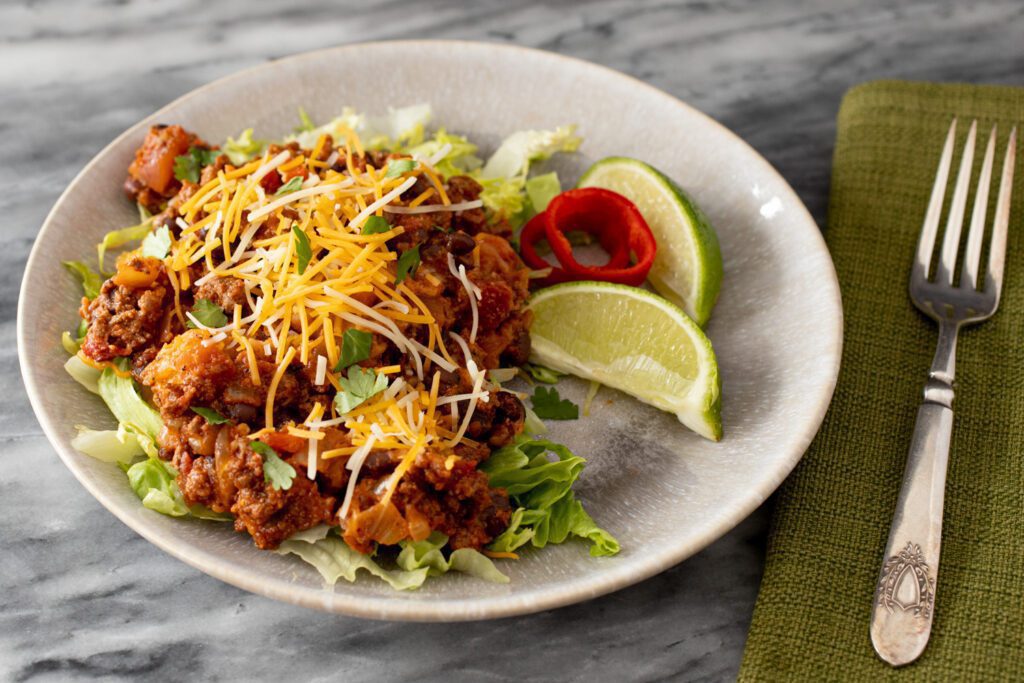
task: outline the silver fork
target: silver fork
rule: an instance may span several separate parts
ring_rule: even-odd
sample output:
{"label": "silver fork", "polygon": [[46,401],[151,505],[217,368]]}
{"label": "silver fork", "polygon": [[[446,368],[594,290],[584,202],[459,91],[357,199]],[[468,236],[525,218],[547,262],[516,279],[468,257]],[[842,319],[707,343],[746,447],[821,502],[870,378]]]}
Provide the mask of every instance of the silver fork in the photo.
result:
{"label": "silver fork", "polygon": [[928,279],[955,144],[956,122],[954,118],[948,132],[919,239],[910,280],[910,296],[915,306],[939,324],[939,340],[916,421],[901,489],[874,597],[870,632],[874,649],[883,660],[896,667],[913,662],[924,650],[931,632],[940,547],[945,481],[953,421],[952,400],[957,336],[961,327],[986,320],[995,313],[999,303],[1004,266],[1016,145],[1016,127],[1011,132],[1003,163],[984,281],[979,289],[978,280],[996,143],[996,127],[991,131],[978,181],[958,286],[953,284],[974,154],[977,122],[972,122],[964,148],[949,209],[945,234],[934,278]]}

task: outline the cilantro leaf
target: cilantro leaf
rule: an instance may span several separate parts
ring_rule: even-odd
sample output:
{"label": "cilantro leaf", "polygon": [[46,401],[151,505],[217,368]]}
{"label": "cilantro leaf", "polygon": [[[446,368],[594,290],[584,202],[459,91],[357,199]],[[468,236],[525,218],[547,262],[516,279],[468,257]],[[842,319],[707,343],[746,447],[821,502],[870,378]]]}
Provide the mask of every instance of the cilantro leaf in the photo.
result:
{"label": "cilantro leaf", "polygon": [[230,423],[230,419],[222,415],[217,411],[211,408],[201,407],[191,407],[191,410],[197,414],[203,417],[208,424],[215,425]]}
{"label": "cilantro leaf", "polygon": [[368,369],[354,365],[348,368],[348,377],[339,377],[339,383],[342,389],[336,394],[334,403],[338,414],[344,414],[351,411],[373,396],[387,388],[389,382],[385,375],[376,373],[374,369]]}
{"label": "cilantro leaf", "polygon": [[276,451],[268,445],[258,440],[249,443],[252,450],[262,456],[265,481],[271,484],[275,490],[289,490],[296,475],[295,469],[289,464],[280,458]]}
{"label": "cilantro leaf", "polygon": [[166,225],[146,235],[142,242],[141,247],[143,256],[151,257],[161,259],[166,258],[170,250],[172,241],[169,229]]}
{"label": "cilantro leaf", "polygon": [[402,252],[397,262],[396,280],[395,281],[396,286],[401,283],[408,277],[414,277],[417,270],[420,264],[420,259],[419,246],[417,246]]}
{"label": "cilantro leaf", "polygon": [[393,178],[407,172],[411,171],[416,167],[417,163],[414,159],[399,159],[397,160],[388,161],[387,170],[384,177],[389,178]]}
{"label": "cilantro leaf", "polygon": [[372,333],[350,328],[344,332],[342,339],[341,354],[335,371],[340,372],[346,368],[369,358],[372,339]]}
{"label": "cilantro leaf", "polygon": [[538,417],[546,419],[564,420],[579,419],[579,407],[567,399],[561,399],[556,388],[547,388],[538,386],[531,398],[533,409]]}
{"label": "cilantro leaf", "polygon": [[275,192],[274,196],[279,196],[293,192],[301,188],[304,179],[300,176],[295,176],[288,181],[288,182],[284,184]]}
{"label": "cilantro leaf", "polygon": [[[228,323],[226,314],[218,305],[207,299],[198,299],[195,303],[191,311],[191,315],[203,325],[210,328],[217,328],[225,326]],[[190,319],[186,326],[193,329],[197,327]]]}
{"label": "cilantro leaf", "polygon": [[300,125],[293,129],[295,133],[300,133],[314,130],[316,127],[312,120],[302,106],[298,110],[300,121]]}
{"label": "cilantro leaf", "polygon": [[204,149],[192,145],[187,153],[176,157],[174,163],[174,177],[182,182],[186,180],[198,184],[202,168],[213,163],[220,154],[220,150]]}
{"label": "cilantro leaf", "polygon": [[292,228],[292,232],[295,238],[295,248],[298,259],[297,267],[297,271],[299,275],[303,274],[312,256],[310,244],[308,237],[298,226],[293,224]]}
{"label": "cilantro leaf", "polygon": [[78,278],[82,285],[85,296],[90,299],[95,299],[98,295],[103,283],[103,278],[82,261],[64,261],[63,264],[68,270]]}
{"label": "cilantro leaf", "polygon": [[386,219],[380,216],[372,215],[365,222],[362,229],[361,234],[366,235],[380,234],[391,230],[393,226],[388,223]]}
{"label": "cilantro leaf", "polygon": [[533,379],[537,381],[549,384],[556,384],[560,378],[566,374],[540,365],[527,363],[523,366]]}

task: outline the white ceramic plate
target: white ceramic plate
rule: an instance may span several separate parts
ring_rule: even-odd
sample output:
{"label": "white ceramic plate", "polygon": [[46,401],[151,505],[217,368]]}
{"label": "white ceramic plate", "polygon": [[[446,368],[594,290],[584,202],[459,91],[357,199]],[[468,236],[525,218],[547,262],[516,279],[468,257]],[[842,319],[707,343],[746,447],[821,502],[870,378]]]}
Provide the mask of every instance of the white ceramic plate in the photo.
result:
{"label": "white ceramic plate", "polygon": [[[762,157],[728,130],[680,101],[630,77],[585,62],[528,49],[462,42],[387,42],[324,50],[274,62],[223,79],[182,97],[125,132],[92,160],[63,193],[39,233],[25,272],[18,312],[18,343],[23,376],[37,417],[57,452],[81,483],[119,519],[168,553],[215,577],[266,596],[312,607],[366,617],[415,620],[466,620],[527,613],[580,601],[630,585],[674,565],[718,538],[755,509],[792,470],[818,429],[833,392],[840,358],[842,317],[835,271],[816,224],[790,187]],[[562,177],[571,182],[594,160],[613,154],[640,158],[667,172],[698,201],[718,231],[725,263],[724,289],[707,330],[718,356],[723,382],[724,439],[715,445],[684,429],[673,417],[603,388],[590,417],[556,425],[552,436],[589,460],[577,491],[594,518],[619,538],[623,552],[614,558],[591,559],[584,544],[576,542],[526,553],[519,562],[501,562],[512,583],[497,585],[457,575],[430,581],[419,592],[397,593],[371,578],[326,589],[316,571],[295,558],[260,551],[226,524],[169,518],[142,507],[119,469],[76,452],[68,445],[76,424],[108,429],[114,422],[98,398],[88,394],[64,373],[60,333],[75,326],[80,290],[60,261],[89,258],[104,231],[133,223],[134,210],[120,191],[128,163],[149,125],[176,122],[214,142],[252,126],[260,137],[277,137],[291,130],[300,104],[318,121],[326,121],[348,104],[368,113],[420,102],[433,104],[436,123],[490,146],[514,130],[576,123],[585,141],[578,155],[558,163]],[[585,392],[582,383],[567,379],[559,388],[579,402]]]}

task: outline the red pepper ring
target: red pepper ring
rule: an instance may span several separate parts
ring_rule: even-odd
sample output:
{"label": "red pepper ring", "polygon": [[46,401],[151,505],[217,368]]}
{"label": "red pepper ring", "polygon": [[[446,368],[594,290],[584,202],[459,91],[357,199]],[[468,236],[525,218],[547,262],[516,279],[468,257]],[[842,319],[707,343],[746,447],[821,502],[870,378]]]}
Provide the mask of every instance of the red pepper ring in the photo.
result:
{"label": "red pepper ring", "polygon": [[524,263],[534,270],[552,269],[550,274],[538,280],[542,285],[547,286],[563,282],[572,281],[577,279],[561,268],[555,266],[537,254],[536,247],[540,240],[545,238],[546,213],[541,212],[529,220],[522,229],[520,233],[520,254]]}
{"label": "red pepper ring", "polygon": [[[637,286],[644,282],[653,264],[657,246],[654,236],[638,208],[627,198],[617,193],[601,188],[581,188],[564,192],[552,199],[545,212],[536,218],[543,216],[544,233],[563,271],[574,280],[591,279]],[[607,251],[614,257],[616,253],[634,253],[637,261],[632,267],[616,259],[605,266],[584,266],[576,261],[572,253],[572,246],[564,234],[574,230],[584,230],[597,236]]]}
{"label": "red pepper ring", "polygon": [[[620,268],[630,265],[630,252],[628,240],[623,239],[622,235],[615,230],[601,229],[601,225],[580,225],[572,229],[589,233],[595,235],[599,243],[609,256],[608,262],[601,267]],[[533,216],[523,228],[520,234],[520,251],[525,263],[535,269],[552,267],[551,263],[536,253],[536,246],[542,238],[546,240],[544,225],[545,212]]]}

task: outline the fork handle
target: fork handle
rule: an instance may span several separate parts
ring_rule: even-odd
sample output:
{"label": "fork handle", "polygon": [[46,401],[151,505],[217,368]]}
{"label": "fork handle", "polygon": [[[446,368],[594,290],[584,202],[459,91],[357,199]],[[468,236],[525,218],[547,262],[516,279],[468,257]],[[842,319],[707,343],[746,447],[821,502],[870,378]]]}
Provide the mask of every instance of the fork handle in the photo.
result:
{"label": "fork handle", "polygon": [[931,631],[941,539],[945,482],[953,422],[953,389],[952,384],[957,328],[943,326],[931,373],[924,392],[925,399],[918,412],[902,484],[875,592],[870,631],[872,643],[878,656],[893,666],[901,666],[916,660],[927,644]]}

